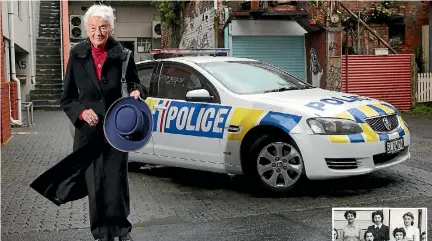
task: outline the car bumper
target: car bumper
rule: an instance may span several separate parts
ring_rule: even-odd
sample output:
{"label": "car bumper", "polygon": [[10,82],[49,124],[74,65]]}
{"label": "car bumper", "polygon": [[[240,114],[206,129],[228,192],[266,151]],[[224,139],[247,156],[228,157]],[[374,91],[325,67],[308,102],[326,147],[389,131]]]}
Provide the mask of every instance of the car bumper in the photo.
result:
{"label": "car bumper", "polygon": [[391,156],[385,155],[386,152],[385,141],[353,143],[331,143],[329,136],[321,135],[295,134],[291,135],[298,146],[304,161],[306,175],[310,180],[328,179],[360,175],[365,174],[392,166],[408,160],[410,157],[409,145],[410,147],[410,134],[407,133],[402,136],[397,133],[389,134],[389,141],[401,137],[404,139],[404,149],[400,152]]}

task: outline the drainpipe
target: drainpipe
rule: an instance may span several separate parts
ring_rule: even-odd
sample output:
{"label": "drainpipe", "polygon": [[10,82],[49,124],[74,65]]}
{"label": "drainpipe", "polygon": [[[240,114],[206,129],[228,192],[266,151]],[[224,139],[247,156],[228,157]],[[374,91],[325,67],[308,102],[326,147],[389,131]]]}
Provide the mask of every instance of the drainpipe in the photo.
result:
{"label": "drainpipe", "polygon": [[14,25],[14,8],[13,0],[9,0],[8,3],[9,30],[10,40],[9,49],[10,47],[10,51],[11,73],[11,80],[15,81],[17,84],[18,112],[18,120],[15,120],[11,119],[11,120],[13,124],[22,125],[21,100],[21,86],[20,81],[16,76],[15,55],[15,50],[14,46],[15,44],[14,37],[15,39],[14,32],[15,32]]}
{"label": "drainpipe", "polygon": [[34,44],[33,37],[33,22],[32,17],[33,13],[32,8],[33,1],[28,1],[28,11],[29,27],[30,49],[30,65],[29,63],[31,70],[31,83],[34,84],[36,83],[35,78],[35,74],[34,55],[34,49],[33,42]]}
{"label": "drainpipe", "polygon": [[64,80],[64,61],[63,57],[64,55],[63,50],[64,52],[63,43],[63,7],[64,1],[60,1],[60,35],[61,33],[60,40],[61,44],[60,48],[61,62],[61,74],[62,84]]}

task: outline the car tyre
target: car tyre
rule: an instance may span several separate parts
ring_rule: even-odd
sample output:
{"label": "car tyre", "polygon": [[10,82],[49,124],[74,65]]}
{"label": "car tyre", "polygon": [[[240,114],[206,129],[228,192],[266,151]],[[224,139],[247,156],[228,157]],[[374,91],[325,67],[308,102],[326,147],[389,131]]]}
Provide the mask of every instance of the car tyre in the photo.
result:
{"label": "car tyre", "polygon": [[288,194],[305,178],[304,163],[298,147],[294,142],[283,137],[266,135],[262,135],[251,145],[248,152],[244,170],[246,176],[251,180],[254,185],[254,190],[259,194],[265,193],[267,195],[284,196]]}

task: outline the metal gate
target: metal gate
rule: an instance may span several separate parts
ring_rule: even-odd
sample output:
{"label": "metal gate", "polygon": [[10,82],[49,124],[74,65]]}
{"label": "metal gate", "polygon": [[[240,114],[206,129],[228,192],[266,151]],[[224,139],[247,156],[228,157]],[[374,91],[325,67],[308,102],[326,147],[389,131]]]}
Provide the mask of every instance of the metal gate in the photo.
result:
{"label": "metal gate", "polygon": [[242,57],[255,59],[267,62],[290,73],[291,74],[303,80],[306,80],[305,65],[305,40],[304,36],[232,36],[232,57]]}

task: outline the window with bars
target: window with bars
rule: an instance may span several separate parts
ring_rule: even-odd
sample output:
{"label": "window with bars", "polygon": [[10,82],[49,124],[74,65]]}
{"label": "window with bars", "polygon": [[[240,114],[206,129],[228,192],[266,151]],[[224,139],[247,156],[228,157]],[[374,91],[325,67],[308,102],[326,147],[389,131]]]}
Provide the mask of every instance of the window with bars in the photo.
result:
{"label": "window with bars", "polygon": [[137,38],[137,52],[140,53],[149,53],[151,51],[152,45],[152,39],[150,38]]}

